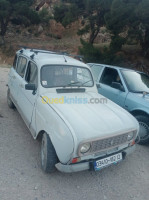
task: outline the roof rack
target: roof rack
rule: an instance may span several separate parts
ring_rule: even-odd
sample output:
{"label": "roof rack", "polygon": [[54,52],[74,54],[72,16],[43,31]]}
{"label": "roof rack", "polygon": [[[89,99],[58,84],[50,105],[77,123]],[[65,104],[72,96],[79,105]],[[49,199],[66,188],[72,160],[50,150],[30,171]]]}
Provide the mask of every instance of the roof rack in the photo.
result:
{"label": "roof rack", "polygon": [[32,52],[36,54],[37,55],[39,53],[56,54],[57,55],[68,56],[72,57],[81,61],[83,61],[84,56],[78,55],[69,54],[68,52],[62,51],[51,51],[43,49],[32,48],[25,46],[19,46],[22,48],[21,51],[23,53],[22,51],[25,50],[30,50],[30,52]]}

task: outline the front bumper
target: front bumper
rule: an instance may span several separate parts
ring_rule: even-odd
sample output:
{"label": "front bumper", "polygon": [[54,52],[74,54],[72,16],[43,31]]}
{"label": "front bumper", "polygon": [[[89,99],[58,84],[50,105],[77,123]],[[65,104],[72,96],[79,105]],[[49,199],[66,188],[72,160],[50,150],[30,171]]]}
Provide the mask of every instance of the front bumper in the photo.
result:
{"label": "front bumper", "polygon": [[[67,173],[77,172],[87,170],[92,170],[93,168],[93,162],[95,161],[89,161],[85,162],[76,164],[78,163],[74,164],[66,165],[64,165],[60,163],[57,163],[56,166],[57,169],[62,172]],[[131,154],[135,149],[135,145],[133,146],[128,148],[121,151],[119,151],[123,153],[123,158],[125,158],[125,156]],[[98,158],[101,159],[103,158]]]}

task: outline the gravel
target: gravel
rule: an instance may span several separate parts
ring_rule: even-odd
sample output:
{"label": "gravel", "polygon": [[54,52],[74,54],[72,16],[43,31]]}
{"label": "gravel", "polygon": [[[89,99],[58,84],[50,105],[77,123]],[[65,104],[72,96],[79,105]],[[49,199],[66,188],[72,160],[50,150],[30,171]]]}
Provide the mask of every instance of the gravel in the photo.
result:
{"label": "gravel", "polygon": [[111,166],[99,172],[93,172],[87,171],[71,174],[65,174],[57,171],[52,174],[46,174],[41,170],[40,161],[40,143],[34,140],[31,135],[20,116],[17,110],[12,110],[8,108],[6,98],[7,85],[8,68],[0,68],[0,200],[84,200],[82,199],[89,200],[95,199],[106,200],[149,200],[149,145],[145,146],[136,145],[136,151],[128,157],[122,162],[117,165]]}

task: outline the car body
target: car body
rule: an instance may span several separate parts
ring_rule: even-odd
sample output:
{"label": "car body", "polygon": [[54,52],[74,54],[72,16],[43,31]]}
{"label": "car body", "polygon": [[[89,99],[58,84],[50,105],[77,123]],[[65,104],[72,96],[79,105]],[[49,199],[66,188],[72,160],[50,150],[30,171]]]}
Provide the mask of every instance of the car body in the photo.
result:
{"label": "car body", "polygon": [[[126,111],[111,101],[109,100],[106,104],[102,103],[93,103],[94,99],[98,99],[103,98],[98,92],[92,76],[90,68],[85,64],[68,56],[47,51],[27,49],[17,51],[13,66],[10,70],[8,82],[8,92],[7,99],[9,107],[13,108],[15,106],[21,115],[30,131],[34,139],[41,139],[41,164],[44,171],[51,172],[56,168],[63,172],[75,172],[94,168],[98,170],[102,158],[106,163],[100,165],[103,167],[123,159],[126,155],[133,151],[135,146],[134,142],[137,136],[139,127],[137,120]],[[93,166],[98,164],[98,166]]]}
{"label": "car body", "polygon": [[122,107],[128,111],[139,121],[140,127],[139,136],[140,144],[145,144],[149,142],[149,77],[147,74],[133,70],[119,67],[106,65],[102,64],[89,63],[88,65],[90,66],[95,78],[99,93],[108,98]]}

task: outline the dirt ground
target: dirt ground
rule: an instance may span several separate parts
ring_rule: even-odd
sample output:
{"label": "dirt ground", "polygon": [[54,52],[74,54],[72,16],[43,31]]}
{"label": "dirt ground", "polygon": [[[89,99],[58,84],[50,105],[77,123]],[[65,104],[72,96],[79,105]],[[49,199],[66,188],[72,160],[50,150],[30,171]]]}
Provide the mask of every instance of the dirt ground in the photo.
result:
{"label": "dirt ground", "polygon": [[90,200],[121,200],[149,200],[149,146],[136,146],[136,151],[122,162],[115,166],[109,167],[99,172],[93,172],[87,171],[71,174],[66,174],[58,172],[58,171],[52,174],[46,174],[42,172],[40,165],[40,143],[34,140],[26,127],[17,110],[12,110],[8,108],[6,100],[7,82],[8,68],[0,68],[0,200],[83,200],[81,199]]}

